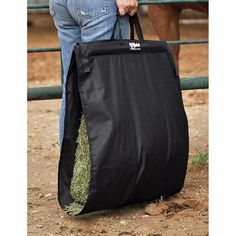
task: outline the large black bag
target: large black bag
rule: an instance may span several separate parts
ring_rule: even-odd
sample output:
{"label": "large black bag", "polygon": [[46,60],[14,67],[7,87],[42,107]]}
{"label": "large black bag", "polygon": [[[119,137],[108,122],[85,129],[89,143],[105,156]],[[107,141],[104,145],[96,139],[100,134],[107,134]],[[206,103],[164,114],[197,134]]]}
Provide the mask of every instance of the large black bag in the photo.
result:
{"label": "large black bag", "polygon": [[[85,43],[78,43],[74,49],[67,78],[66,89],[66,104],[64,128],[64,132],[59,165],[58,188],[58,195],[60,206],[64,209],[69,205],[73,204],[74,200],[70,193],[70,187],[77,144],[78,131],[82,113],[84,116],[88,135],[91,166],[87,200],[81,211],[75,214],[82,214],[103,209],[109,209],[131,204],[145,202],[175,194],[182,189],[186,173],[189,143],[188,138],[188,125],[181,94],[179,78],[170,47],[165,41],[149,41],[143,40],[141,29],[136,16],[131,19],[131,40],[113,40],[114,32],[111,40],[100,41]],[[134,24],[139,40],[134,40]]]}

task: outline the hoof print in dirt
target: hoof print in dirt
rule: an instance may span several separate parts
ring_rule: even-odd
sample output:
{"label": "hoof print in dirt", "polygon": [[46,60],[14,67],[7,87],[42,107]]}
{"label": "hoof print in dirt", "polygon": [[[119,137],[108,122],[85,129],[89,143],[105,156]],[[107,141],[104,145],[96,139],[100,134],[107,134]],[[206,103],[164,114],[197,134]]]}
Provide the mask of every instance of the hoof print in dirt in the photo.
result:
{"label": "hoof print in dirt", "polygon": [[168,218],[173,216],[178,213],[185,210],[190,210],[194,211],[194,210],[198,211],[200,210],[207,211],[208,209],[208,205],[206,202],[202,202],[195,200],[177,200],[179,201],[174,201],[163,203],[165,202],[162,202],[158,204],[152,203],[147,205],[144,210],[146,214],[153,216],[155,216],[163,214]]}
{"label": "hoof print in dirt", "polygon": [[146,214],[156,216],[154,215],[159,215],[164,213],[169,207],[164,203],[154,204],[156,203],[150,203],[152,204],[148,204],[145,208],[144,210]]}

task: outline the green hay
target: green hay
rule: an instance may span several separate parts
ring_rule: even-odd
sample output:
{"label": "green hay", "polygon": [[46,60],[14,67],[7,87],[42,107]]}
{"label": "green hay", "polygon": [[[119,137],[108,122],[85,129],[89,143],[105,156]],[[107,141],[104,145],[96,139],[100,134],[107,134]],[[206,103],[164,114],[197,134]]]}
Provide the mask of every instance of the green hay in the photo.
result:
{"label": "green hay", "polygon": [[73,203],[67,206],[65,206],[64,211],[68,214],[72,216],[76,216],[77,215],[81,212],[84,207],[84,205],[82,205],[76,202],[73,202]]}
{"label": "green hay", "polygon": [[65,211],[70,215],[74,216],[79,214],[83,208],[86,203],[88,195],[88,190],[90,178],[90,159],[88,136],[86,127],[84,117],[82,117],[81,122],[81,124],[78,132],[79,134],[76,142],[78,143],[75,155],[75,159],[73,172],[73,176],[71,180],[70,193],[75,202],[67,206],[65,206]]}

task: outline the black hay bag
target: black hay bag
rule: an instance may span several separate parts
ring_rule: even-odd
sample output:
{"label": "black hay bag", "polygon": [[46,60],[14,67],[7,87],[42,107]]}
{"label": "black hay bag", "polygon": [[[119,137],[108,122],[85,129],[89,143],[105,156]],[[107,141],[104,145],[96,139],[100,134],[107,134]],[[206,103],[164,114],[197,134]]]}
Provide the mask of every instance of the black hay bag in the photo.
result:
{"label": "black hay bag", "polygon": [[[58,188],[58,196],[60,205],[69,215],[76,215],[104,209],[109,209],[131,204],[141,203],[172,195],[180,191],[184,183],[187,165],[189,144],[188,137],[188,125],[181,94],[179,77],[175,65],[172,53],[168,44],[163,41],[149,41],[143,40],[141,31],[136,15],[131,21],[131,40],[114,39],[85,43],[79,43],[75,46],[71,61],[66,84],[66,104],[64,128],[64,132],[59,165]],[[76,153],[78,146],[78,138],[82,114],[84,118],[88,137],[89,151],[88,180],[83,201],[76,200],[71,193],[71,181],[77,169],[74,169]],[[134,40],[133,28],[134,24],[140,40]],[[79,182],[86,176],[80,173]]]}

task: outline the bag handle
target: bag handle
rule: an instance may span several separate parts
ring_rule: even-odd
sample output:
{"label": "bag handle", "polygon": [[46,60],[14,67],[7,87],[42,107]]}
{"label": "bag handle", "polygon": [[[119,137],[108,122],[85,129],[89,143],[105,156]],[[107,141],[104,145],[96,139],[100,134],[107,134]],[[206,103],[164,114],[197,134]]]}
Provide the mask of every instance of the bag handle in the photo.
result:
{"label": "bag handle", "polygon": [[115,32],[118,24],[119,34],[119,39],[122,39],[121,29],[120,24],[120,17],[118,13],[117,14],[117,15],[115,23],[113,27],[112,34],[110,40],[114,40]]}
{"label": "bag handle", "polygon": [[[133,40],[134,40],[134,26],[136,31],[139,40],[142,41],[144,40],[143,35],[142,28],[141,30],[141,25],[140,25],[137,13],[136,12],[133,16],[129,16],[130,28],[130,39]],[[122,37],[120,25],[120,17],[117,13],[117,17],[113,28],[112,33],[110,40],[114,40],[114,37],[117,26],[118,26],[119,30],[119,39],[123,39]]]}
{"label": "bag handle", "polygon": [[137,13],[136,12],[133,16],[129,16],[130,26],[130,39],[133,40],[134,40],[134,26],[136,31],[136,32],[139,40],[143,41],[144,40],[143,35],[142,28],[141,30],[141,25],[140,25]]}

